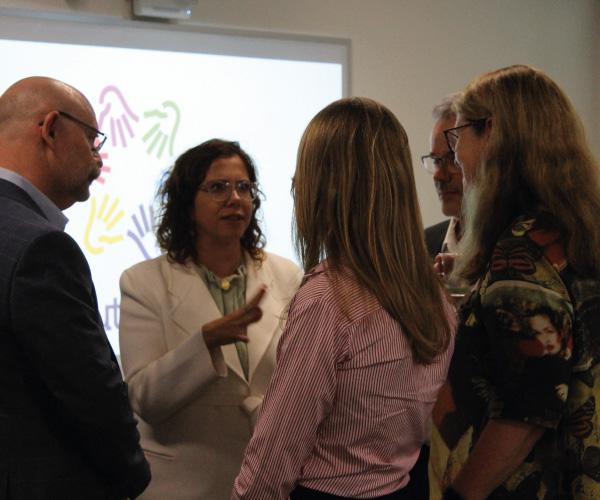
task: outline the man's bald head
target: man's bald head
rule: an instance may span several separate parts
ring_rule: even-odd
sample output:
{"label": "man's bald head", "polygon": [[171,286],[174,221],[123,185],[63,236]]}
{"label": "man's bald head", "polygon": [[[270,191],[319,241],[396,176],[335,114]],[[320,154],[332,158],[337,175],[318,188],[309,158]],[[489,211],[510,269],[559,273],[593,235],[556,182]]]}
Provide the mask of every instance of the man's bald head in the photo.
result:
{"label": "man's bald head", "polygon": [[14,171],[33,184],[57,205],[61,210],[67,208],[77,201],[83,201],[89,197],[89,186],[99,175],[102,162],[94,146],[97,135],[95,114],[90,103],[82,93],[71,86],[55,79],[43,77],[30,77],[14,83],[0,98],[0,167]]}
{"label": "man's bald head", "polygon": [[45,77],[29,77],[17,82],[7,89],[0,98],[0,133],[12,123],[31,119],[32,117],[41,119],[48,111],[55,110],[75,111],[82,107],[91,112],[91,106],[83,94],[71,86],[60,81]]}

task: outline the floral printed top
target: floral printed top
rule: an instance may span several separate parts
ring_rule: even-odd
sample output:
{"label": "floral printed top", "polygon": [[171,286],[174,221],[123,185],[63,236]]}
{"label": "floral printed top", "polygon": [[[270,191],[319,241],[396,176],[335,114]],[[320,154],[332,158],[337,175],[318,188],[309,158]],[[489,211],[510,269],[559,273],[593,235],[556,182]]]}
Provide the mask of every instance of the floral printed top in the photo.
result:
{"label": "floral printed top", "polygon": [[600,415],[596,407],[596,399],[600,399],[600,282],[575,275],[567,261],[561,235],[549,214],[540,213],[530,217],[522,216],[503,232],[496,245],[486,273],[460,311],[460,324],[447,382],[442,388],[433,412],[433,429],[430,465],[431,499],[439,500],[441,491],[455,479],[489,419],[501,418],[533,423],[548,428],[520,468],[488,497],[495,500],[504,499],[600,499]]}

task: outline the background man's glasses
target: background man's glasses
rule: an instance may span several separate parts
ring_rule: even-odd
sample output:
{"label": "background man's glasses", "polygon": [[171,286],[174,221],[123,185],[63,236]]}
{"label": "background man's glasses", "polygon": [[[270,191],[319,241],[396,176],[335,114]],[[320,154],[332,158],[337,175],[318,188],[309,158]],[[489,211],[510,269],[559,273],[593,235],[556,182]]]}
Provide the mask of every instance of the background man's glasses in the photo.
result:
{"label": "background man's glasses", "polygon": [[231,195],[234,188],[241,199],[247,201],[253,201],[258,195],[258,182],[243,181],[239,181],[233,185],[225,181],[214,181],[205,186],[206,185],[201,185],[198,189],[202,191],[207,192],[212,199],[219,202],[227,201]]}
{"label": "background man's glasses", "polygon": [[451,152],[443,156],[439,156],[431,155],[422,156],[421,159],[425,168],[430,174],[434,174],[437,170],[441,168],[445,168],[448,174],[453,174],[458,173],[461,171],[459,166],[455,162],[454,153]]}

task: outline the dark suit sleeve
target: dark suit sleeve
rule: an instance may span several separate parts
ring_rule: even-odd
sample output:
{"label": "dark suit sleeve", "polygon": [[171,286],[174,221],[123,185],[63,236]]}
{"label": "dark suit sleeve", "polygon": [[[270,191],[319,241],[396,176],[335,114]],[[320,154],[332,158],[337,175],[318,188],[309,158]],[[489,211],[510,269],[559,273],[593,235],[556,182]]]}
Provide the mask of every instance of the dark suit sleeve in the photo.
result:
{"label": "dark suit sleeve", "polygon": [[105,483],[117,493],[134,498],[144,490],[150,479],[149,467],[139,444],[139,434],[127,393],[116,359],[107,339],[97,308],[96,297],[88,264],[76,243],[66,233],[55,231],[37,238],[28,247],[17,264],[12,284],[10,304],[14,336],[55,406],[57,418],[72,431],[73,446],[80,449],[82,457]]}

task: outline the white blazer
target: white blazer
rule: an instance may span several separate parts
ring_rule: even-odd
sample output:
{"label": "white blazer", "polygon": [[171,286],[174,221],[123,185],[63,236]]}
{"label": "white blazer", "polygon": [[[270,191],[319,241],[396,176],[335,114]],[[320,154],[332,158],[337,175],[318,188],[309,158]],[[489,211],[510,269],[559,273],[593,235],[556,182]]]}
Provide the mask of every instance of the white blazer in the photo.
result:
{"label": "white blazer", "polygon": [[150,462],[153,478],[140,500],[229,500],[235,478],[239,472],[245,448],[252,434],[254,420],[275,365],[276,349],[282,330],[281,314],[298,287],[302,275],[297,265],[279,256],[269,254],[260,267],[246,254],[247,284],[246,297],[250,298],[265,284],[268,290],[260,305],[263,312],[261,320],[248,327],[249,383],[245,379],[234,344],[223,346],[212,359],[202,337],[201,327],[221,315],[205,284],[192,266],[169,263],[165,255],[138,264],[125,271],[121,277],[120,348],[123,368],[133,408],[140,420],[139,426],[144,450]]}

